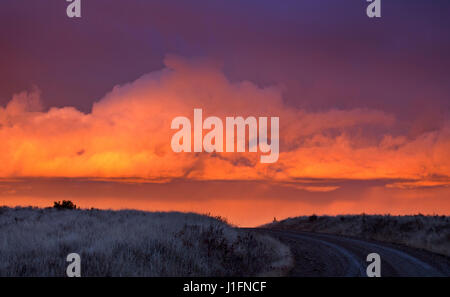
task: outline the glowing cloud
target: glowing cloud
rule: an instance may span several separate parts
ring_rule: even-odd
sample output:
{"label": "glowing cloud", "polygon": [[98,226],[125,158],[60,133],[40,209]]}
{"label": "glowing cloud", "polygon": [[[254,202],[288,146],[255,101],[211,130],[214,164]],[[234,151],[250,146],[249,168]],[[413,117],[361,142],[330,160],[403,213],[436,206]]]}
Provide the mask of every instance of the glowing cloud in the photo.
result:
{"label": "glowing cloud", "polygon": [[[293,108],[283,103],[282,89],[276,86],[262,88],[248,81],[232,82],[225,77],[218,63],[205,60],[188,61],[174,56],[167,56],[165,60],[166,68],[143,76],[131,83],[116,87],[93,105],[91,113],[83,113],[72,107],[43,109],[38,90],[16,94],[5,107],[0,107],[0,178],[29,177],[75,177],[117,179],[128,178],[143,179],[158,182],[177,178],[207,180],[252,180],[293,181],[299,178],[381,179],[400,179],[433,181],[434,177],[439,177],[439,185],[447,185],[450,172],[450,125],[446,122],[439,129],[422,133],[413,137],[406,132],[397,133],[396,120],[392,115],[376,110],[362,109],[340,110],[335,109],[313,112]],[[178,116],[191,116],[194,108],[202,108],[206,117],[212,115],[224,118],[228,116],[280,117],[280,153],[278,162],[271,164],[258,163],[261,154],[237,153],[174,153],[171,148],[171,120]],[[334,191],[336,187],[308,187],[308,191]]]}

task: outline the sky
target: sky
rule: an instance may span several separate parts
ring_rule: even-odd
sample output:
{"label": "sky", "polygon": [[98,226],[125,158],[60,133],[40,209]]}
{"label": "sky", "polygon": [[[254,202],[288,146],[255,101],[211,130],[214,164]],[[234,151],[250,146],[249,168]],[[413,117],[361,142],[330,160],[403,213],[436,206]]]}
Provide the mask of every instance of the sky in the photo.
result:
{"label": "sky", "polygon": [[[252,226],[291,216],[317,214],[375,213],[408,214],[450,214],[450,3],[446,1],[403,0],[382,2],[382,18],[370,20],[365,13],[367,2],[362,0],[246,1],[137,1],[82,1],[82,18],[70,20],[65,13],[67,1],[44,1],[4,0],[0,7],[0,204],[50,206],[55,200],[70,199],[82,207],[193,211],[226,217],[235,225]],[[194,108],[202,108],[205,116],[279,117],[280,154],[277,163],[263,164],[256,153],[174,153],[171,148],[171,120],[178,115],[192,118]]]}

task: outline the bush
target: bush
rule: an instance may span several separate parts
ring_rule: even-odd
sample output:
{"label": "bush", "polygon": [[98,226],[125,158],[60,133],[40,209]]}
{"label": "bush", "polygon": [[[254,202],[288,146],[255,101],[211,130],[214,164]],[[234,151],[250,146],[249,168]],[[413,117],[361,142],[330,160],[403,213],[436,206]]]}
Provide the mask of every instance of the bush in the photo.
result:
{"label": "bush", "polygon": [[65,209],[72,210],[77,209],[76,205],[71,201],[69,200],[64,200],[62,202],[58,201],[55,201],[54,204],[53,208],[55,208],[59,210]]}
{"label": "bush", "polygon": [[314,215],[309,216],[308,220],[311,222],[313,222],[317,220],[318,219],[317,215],[313,214]]}

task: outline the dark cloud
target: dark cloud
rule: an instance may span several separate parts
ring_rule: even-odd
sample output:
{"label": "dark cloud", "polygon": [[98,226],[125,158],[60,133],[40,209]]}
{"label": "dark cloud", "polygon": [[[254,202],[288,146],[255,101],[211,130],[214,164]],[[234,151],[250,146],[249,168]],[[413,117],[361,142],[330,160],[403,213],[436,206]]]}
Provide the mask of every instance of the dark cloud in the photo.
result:
{"label": "dark cloud", "polygon": [[37,1],[5,0],[0,11],[1,60],[0,79],[0,104],[6,104],[12,95],[35,84],[41,88],[46,106],[74,106],[89,112],[92,102],[99,99],[116,84],[132,81],[141,75],[161,68],[165,53],[175,53],[185,57],[202,56],[217,58],[223,61],[228,76],[232,79],[253,81],[259,84],[279,84],[285,86],[285,99],[290,105],[313,109],[368,107],[392,112],[409,121],[426,107],[428,113],[433,115],[430,127],[447,115],[450,107],[448,97],[450,90],[450,5],[448,1],[384,1],[382,20],[370,20],[365,15],[365,1],[355,0],[342,2],[330,1],[228,1],[120,1],[100,0],[83,2],[83,18],[79,20],[68,19],[65,15],[66,2],[47,0]]}

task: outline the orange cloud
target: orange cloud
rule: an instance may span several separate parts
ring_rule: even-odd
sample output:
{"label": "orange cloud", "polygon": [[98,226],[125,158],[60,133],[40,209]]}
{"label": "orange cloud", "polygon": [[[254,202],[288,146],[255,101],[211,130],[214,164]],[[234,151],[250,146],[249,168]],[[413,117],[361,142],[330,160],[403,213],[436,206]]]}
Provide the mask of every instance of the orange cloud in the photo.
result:
{"label": "orange cloud", "polygon": [[[162,182],[177,178],[204,180],[255,180],[294,181],[300,178],[367,179],[400,179],[433,181],[434,177],[448,177],[450,173],[450,123],[444,123],[440,129],[426,132],[412,137],[406,132],[399,135],[395,117],[378,110],[362,109],[339,110],[335,109],[313,112],[290,107],[283,102],[282,89],[276,86],[262,88],[248,81],[230,82],[221,70],[219,64],[209,61],[189,61],[169,55],[165,60],[166,68],[143,76],[133,82],[116,87],[93,105],[91,113],[84,113],[72,107],[42,109],[39,91],[25,92],[15,95],[5,107],[0,107],[0,178],[30,177],[73,177]],[[214,115],[223,118],[227,116],[280,116],[280,154],[278,162],[271,164],[261,164],[257,153],[175,153],[171,151],[170,140],[174,132],[169,126],[175,116],[185,116],[192,118],[193,108],[202,108],[206,116]],[[336,187],[320,187],[308,186],[307,191],[334,191]]]}

